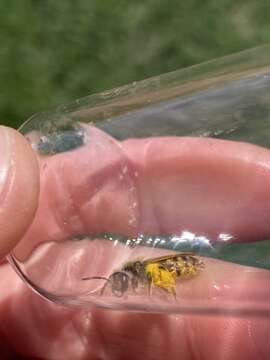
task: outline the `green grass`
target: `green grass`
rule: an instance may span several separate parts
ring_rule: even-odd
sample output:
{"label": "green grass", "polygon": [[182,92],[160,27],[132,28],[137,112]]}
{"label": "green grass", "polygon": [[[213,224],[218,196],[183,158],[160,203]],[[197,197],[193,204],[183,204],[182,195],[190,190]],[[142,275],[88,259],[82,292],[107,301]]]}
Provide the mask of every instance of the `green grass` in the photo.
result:
{"label": "green grass", "polygon": [[1,83],[0,104],[0,122],[16,127],[32,114],[81,97],[120,85],[184,67],[270,41],[270,24],[268,15],[270,11],[270,1],[255,2],[250,0],[197,0],[181,1],[150,0],[146,1],[102,0],[58,0],[2,0],[0,12],[0,79]]}

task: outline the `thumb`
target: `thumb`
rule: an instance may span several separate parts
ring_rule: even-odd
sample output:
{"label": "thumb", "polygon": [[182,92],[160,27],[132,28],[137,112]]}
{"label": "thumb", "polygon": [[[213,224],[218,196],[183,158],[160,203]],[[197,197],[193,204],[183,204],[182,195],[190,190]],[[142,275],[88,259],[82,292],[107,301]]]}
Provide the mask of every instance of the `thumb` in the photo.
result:
{"label": "thumb", "polygon": [[39,184],[39,172],[37,160],[33,151],[25,138],[16,131],[10,128],[0,126],[0,259],[8,253],[16,244],[24,234],[31,222],[35,213],[38,204]]}

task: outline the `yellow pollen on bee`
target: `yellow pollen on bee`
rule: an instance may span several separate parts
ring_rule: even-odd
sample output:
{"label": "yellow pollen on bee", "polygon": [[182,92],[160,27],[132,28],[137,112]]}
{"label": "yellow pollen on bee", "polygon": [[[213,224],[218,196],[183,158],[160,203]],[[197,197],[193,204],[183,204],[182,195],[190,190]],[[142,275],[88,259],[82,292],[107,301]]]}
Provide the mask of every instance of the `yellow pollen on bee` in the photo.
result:
{"label": "yellow pollen on bee", "polygon": [[177,276],[175,271],[168,271],[167,269],[163,268],[157,263],[146,264],[146,268],[145,270],[147,275],[151,280],[152,284],[156,286],[167,290],[172,289],[174,289],[176,284],[176,278]]}

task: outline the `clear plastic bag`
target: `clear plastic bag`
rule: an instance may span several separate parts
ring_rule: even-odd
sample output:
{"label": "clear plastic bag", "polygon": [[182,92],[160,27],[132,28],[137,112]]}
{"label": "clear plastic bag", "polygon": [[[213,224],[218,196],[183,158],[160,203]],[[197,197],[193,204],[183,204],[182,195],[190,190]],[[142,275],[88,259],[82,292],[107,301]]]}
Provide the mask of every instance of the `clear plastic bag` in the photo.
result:
{"label": "clear plastic bag", "polygon": [[270,153],[268,149],[270,145],[270,47],[266,46],[237,54],[81,99],[53,110],[35,115],[20,128],[36,152],[39,161],[41,186],[39,207],[31,227],[10,255],[9,260],[24,280],[41,295],[58,303],[85,307],[98,306],[107,308],[159,312],[200,313],[269,314],[270,304],[268,291],[270,279]]}

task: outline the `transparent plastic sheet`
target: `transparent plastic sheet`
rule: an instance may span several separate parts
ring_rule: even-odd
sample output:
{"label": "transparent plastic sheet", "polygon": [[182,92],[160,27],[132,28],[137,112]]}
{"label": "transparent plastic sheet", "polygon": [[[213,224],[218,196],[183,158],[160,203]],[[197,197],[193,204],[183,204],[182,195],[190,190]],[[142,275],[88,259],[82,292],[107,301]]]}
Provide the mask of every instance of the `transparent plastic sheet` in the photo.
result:
{"label": "transparent plastic sheet", "polygon": [[270,190],[270,115],[270,47],[266,46],[248,51],[81,99],[51,111],[35,115],[20,128],[36,152],[40,166],[41,189],[39,207],[31,227],[8,258],[22,278],[37,292],[48,299],[63,304],[85,307],[89,306],[155,312],[270,315]]}

